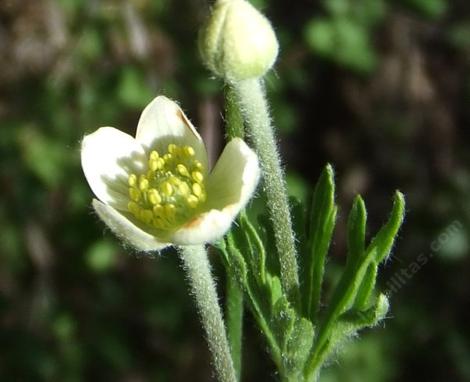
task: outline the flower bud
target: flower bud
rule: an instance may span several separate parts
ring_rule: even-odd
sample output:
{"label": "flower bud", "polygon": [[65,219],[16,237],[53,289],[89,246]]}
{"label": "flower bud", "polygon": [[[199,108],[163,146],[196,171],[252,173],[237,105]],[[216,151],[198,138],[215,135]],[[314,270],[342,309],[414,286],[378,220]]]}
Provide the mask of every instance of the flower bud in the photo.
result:
{"label": "flower bud", "polygon": [[279,46],[273,29],[269,21],[255,8],[246,0],[219,0],[215,5],[209,18],[201,33],[199,42],[201,54],[206,65],[216,74],[228,80],[241,80],[263,76],[273,65],[277,57]]}

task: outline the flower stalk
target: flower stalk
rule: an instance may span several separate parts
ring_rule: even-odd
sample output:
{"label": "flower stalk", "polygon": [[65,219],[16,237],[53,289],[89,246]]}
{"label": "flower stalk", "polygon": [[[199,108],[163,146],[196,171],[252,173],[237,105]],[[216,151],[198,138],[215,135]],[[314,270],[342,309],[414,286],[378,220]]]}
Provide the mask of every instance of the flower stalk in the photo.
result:
{"label": "flower stalk", "polygon": [[183,246],[179,247],[179,253],[188,277],[190,284],[191,290],[196,300],[196,303],[207,338],[217,376],[220,382],[236,382],[237,378],[232,360],[221,311],[218,300],[215,284],[211,274],[211,270],[207,255],[206,248],[202,245],[196,245],[194,246]]}
{"label": "flower stalk", "polygon": [[295,244],[295,237],[293,231],[284,175],[274,133],[264,88],[261,79],[248,79],[250,80],[236,81],[231,83],[237,98],[238,103],[245,120],[247,131],[259,156],[267,199],[267,203],[274,230],[275,239],[279,257],[282,285],[292,302],[298,303],[299,287],[299,282],[297,258]]}
{"label": "flower stalk", "polygon": [[226,312],[227,334],[231,352],[232,358],[238,382],[241,380],[242,358],[242,337],[243,327],[244,299],[243,292],[233,275],[227,274],[226,291]]}

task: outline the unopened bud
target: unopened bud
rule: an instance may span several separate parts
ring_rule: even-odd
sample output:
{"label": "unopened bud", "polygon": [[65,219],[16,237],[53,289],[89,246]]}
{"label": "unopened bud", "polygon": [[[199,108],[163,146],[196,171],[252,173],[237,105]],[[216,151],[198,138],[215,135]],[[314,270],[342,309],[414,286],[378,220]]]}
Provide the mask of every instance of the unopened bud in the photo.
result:
{"label": "unopened bud", "polygon": [[215,5],[209,18],[200,35],[200,51],[206,65],[216,74],[228,80],[241,80],[263,76],[273,65],[276,59],[279,48],[278,42],[270,22],[254,7],[246,0],[219,0]]}

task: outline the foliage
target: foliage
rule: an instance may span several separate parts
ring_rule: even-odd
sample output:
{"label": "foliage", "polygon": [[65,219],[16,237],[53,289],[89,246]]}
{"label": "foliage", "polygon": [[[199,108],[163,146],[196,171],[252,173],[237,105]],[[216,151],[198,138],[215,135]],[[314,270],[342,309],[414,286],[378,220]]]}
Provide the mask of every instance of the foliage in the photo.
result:
{"label": "foliage", "polygon": [[[157,259],[139,258],[119,246],[92,215],[89,203],[91,196],[80,169],[78,150],[81,136],[105,124],[125,127],[132,134],[141,108],[159,92],[178,99],[197,127],[205,128],[208,120],[219,120],[221,82],[211,79],[198,60],[195,37],[207,8],[195,0],[139,0],[126,2],[70,0],[48,1],[0,1],[0,159],[0,344],[0,380],[50,381],[111,380],[208,381],[211,374],[209,358],[175,254],[170,250]],[[365,331],[360,341],[348,343],[321,377],[326,381],[468,381],[470,377],[469,288],[469,210],[470,72],[468,35],[470,19],[469,1],[388,1],[376,24],[362,24],[363,16],[354,16],[351,20],[362,33],[378,65],[358,78],[356,66],[339,62],[307,44],[305,31],[313,19],[330,22],[335,18],[325,3],[256,0],[253,4],[262,8],[274,23],[281,42],[280,62],[266,84],[286,161],[292,194],[308,195],[324,163],[333,162],[338,173],[335,203],[340,207],[324,279],[323,301],[328,301],[344,269],[346,248],[346,213],[356,192],[363,194],[368,203],[368,227],[375,233],[388,209],[386,194],[398,186],[407,194],[407,221],[394,254],[382,268],[376,290],[390,290],[390,281],[421,254],[432,255],[431,246],[454,220],[463,225],[429,261],[390,298],[391,312],[383,330]],[[244,376],[246,380],[275,380],[251,318],[247,314],[244,338]],[[213,259],[223,292],[223,272],[214,253]],[[432,18],[418,4],[442,10]],[[256,200],[250,208],[254,211],[261,204]],[[275,273],[277,264],[269,264]]]}
{"label": "foliage", "polygon": [[390,219],[370,242],[365,245],[366,221],[365,205],[360,196],[355,199],[348,221],[348,260],[340,280],[333,289],[329,301],[323,301],[324,308],[320,311],[320,304],[326,258],[336,220],[337,208],[335,203],[334,177],[332,167],[328,165],[323,172],[314,191],[312,205],[308,214],[302,210],[302,204],[297,204],[296,212],[298,241],[305,245],[301,249],[300,269],[304,270],[300,282],[302,300],[293,300],[282,290],[275,248],[267,244],[275,242],[267,218],[261,215],[259,225],[245,215],[241,216],[238,228],[232,232],[226,240],[219,243],[218,247],[221,251],[229,274],[236,274],[240,286],[245,292],[252,312],[267,341],[271,355],[283,378],[294,381],[312,380],[318,373],[323,364],[336,354],[346,341],[362,328],[375,325],[386,316],[389,306],[386,295],[374,293],[378,266],[389,256],[395,237],[402,222],[404,213],[404,200],[400,193],[396,194]]}

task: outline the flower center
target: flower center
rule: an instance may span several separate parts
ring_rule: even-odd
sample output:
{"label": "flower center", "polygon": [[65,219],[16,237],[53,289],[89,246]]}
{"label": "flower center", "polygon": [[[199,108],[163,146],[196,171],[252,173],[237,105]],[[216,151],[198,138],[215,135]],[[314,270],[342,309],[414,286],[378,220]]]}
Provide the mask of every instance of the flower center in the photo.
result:
{"label": "flower center", "polygon": [[198,209],[206,200],[206,195],[202,163],[195,158],[195,150],[189,146],[180,146],[173,144],[169,144],[166,153],[162,154],[154,150],[150,152],[148,160],[148,168],[146,174],[130,174],[128,179],[130,200],[128,204],[128,209],[137,219],[158,229],[167,230],[175,229],[186,222],[197,213]]}

